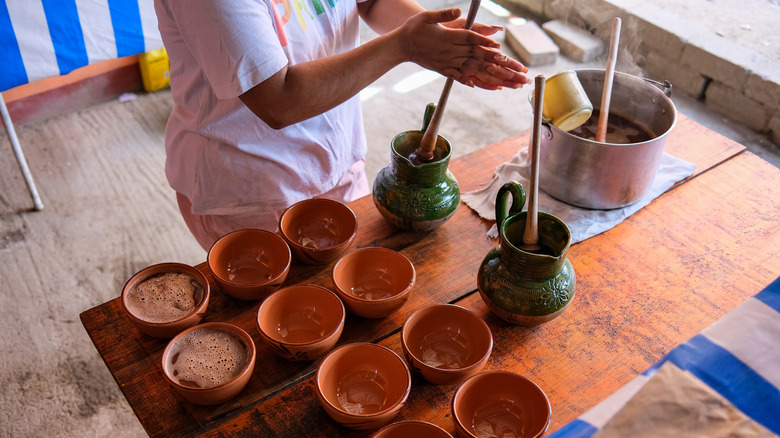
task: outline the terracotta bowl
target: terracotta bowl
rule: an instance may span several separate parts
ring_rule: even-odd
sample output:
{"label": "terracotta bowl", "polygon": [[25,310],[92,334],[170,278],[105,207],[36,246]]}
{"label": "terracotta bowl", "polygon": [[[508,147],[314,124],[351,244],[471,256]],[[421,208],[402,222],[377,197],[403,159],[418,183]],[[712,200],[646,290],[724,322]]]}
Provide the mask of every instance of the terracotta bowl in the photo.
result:
{"label": "terracotta bowl", "polygon": [[[452,402],[453,419],[457,435],[462,438],[470,438],[482,436],[512,436],[522,438],[541,437],[548,428],[551,417],[551,406],[545,393],[533,381],[514,373],[503,371],[491,371],[474,375],[463,383],[455,392]],[[476,434],[479,429],[481,434]]]}
{"label": "terracotta bowl", "polygon": [[416,273],[413,265],[410,260],[400,253],[390,249],[378,247],[369,247],[355,250],[343,256],[334,266],[332,273],[332,278],[336,292],[352,313],[367,318],[384,318],[402,307],[408,299],[416,278]]}
{"label": "terracotta bowl", "polygon": [[322,198],[302,200],[288,208],[282,215],[280,219],[280,229],[284,238],[290,246],[297,259],[304,263],[314,265],[321,265],[330,263],[338,259],[350,246],[354,241],[357,229],[357,218],[353,211],[346,205],[334,200]]}
{"label": "terracotta bowl", "polygon": [[428,422],[413,420],[401,421],[390,424],[384,427],[371,436],[373,438],[452,438],[451,434],[438,426]]}
{"label": "terracotta bowl", "polygon": [[338,347],[326,355],[319,364],[315,378],[318,398],[325,411],[332,419],[348,428],[363,430],[377,429],[387,424],[400,410],[407,400],[411,387],[411,376],[405,361],[390,349],[371,343],[353,343]]}
{"label": "terracotta bowl", "polygon": [[413,369],[417,371],[428,381],[435,384],[455,384],[481,371],[491,354],[493,343],[492,333],[486,323],[474,313],[459,306],[447,304],[439,304],[421,308],[410,315],[402,327],[401,342],[404,354]]}
{"label": "terracotta bowl", "polygon": [[257,326],[262,339],[274,353],[285,359],[296,361],[305,361],[314,359],[323,355],[334,347],[343,331],[346,311],[342,302],[335,293],[323,287],[315,285],[294,285],[282,288],[266,298],[260,306],[257,315]]}
{"label": "terracotta bowl", "polygon": [[183,330],[200,323],[207,309],[210,296],[210,286],[205,276],[194,267],[179,263],[162,263],[147,267],[136,273],[126,282],[121,294],[121,303],[126,314],[133,324],[142,332],[158,338],[171,338]]}
{"label": "terracotta bowl", "polygon": [[221,290],[229,296],[243,300],[261,300],[279,288],[288,275],[292,258],[291,252],[289,247],[282,237],[272,232],[256,229],[245,229],[232,232],[220,238],[211,248],[208,253],[207,262]]}
{"label": "terracotta bowl", "polygon": [[235,325],[219,322],[209,322],[192,327],[180,333],[169,342],[162,355],[162,368],[165,378],[174,390],[186,401],[198,405],[212,405],[224,402],[238,394],[247,384],[254,370],[256,351],[254,343],[248,333]]}

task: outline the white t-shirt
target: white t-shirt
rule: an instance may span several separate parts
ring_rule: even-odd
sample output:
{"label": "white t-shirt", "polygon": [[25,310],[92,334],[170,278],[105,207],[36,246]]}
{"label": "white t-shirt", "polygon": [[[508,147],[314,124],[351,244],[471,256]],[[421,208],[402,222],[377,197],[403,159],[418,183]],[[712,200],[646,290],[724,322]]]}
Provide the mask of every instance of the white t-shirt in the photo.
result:
{"label": "white t-shirt", "polygon": [[318,195],[331,189],[352,164],[364,157],[367,150],[358,95],[322,115],[279,130],[272,129],[246,107],[237,97],[277,72],[288,63],[292,65],[344,52],[359,45],[359,18],[355,0],[154,0],[160,31],[171,62],[171,88],[174,104],[166,130],[166,175],[172,188],[192,201],[194,214],[231,214],[282,209],[300,200]]}

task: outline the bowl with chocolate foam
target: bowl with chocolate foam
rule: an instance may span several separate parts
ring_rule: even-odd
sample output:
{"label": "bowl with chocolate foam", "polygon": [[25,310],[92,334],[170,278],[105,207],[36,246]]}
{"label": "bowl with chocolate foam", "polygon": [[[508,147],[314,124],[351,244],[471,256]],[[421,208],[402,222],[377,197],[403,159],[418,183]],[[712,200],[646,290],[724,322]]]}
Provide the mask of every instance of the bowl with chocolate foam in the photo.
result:
{"label": "bowl with chocolate foam", "polygon": [[290,270],[292,255],[289,245],[280,235],[269,231],[257,229],[244,229],[231,232],[223,236],[214,243],[208,252],[207,263],[221,291],[234,298],[248,301],[264,299],[279,288],[285,280]]}
{"label": "bowl with chocolate foam", "polygon": [[210,285],[204,274],[192,266],[174,262],[150,265],[135,274],[126,282],[121,294],[121,302],[126,314],[133,324],[143,333],[160,338],[171,338],[183,330],[200,323],[206,312],[210,296]]}
{"label": "bowl with chocolate foam", "polygon": [[180,333],[169,342],[162,355],[162,368],[164,376],[172,388],[187,402],[199,405],[213,405],[222,403],[234,397],[247,385],[254,369],[256,354],[255,344],[248,333],[236,325],[220,322],[210,322],[194,326]]}

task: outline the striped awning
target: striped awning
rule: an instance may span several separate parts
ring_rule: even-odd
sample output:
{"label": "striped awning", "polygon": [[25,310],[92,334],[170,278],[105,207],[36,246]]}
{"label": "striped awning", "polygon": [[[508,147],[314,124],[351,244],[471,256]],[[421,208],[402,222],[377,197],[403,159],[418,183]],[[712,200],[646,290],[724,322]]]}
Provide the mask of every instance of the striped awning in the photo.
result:
{"label": "striped awning", "polygon": [[0,91],[48,77],[66,74],[77,68],[105,60],[148,52],[163,47],[152,0],[0,0],[0,61],[3,67],[0,73]]}

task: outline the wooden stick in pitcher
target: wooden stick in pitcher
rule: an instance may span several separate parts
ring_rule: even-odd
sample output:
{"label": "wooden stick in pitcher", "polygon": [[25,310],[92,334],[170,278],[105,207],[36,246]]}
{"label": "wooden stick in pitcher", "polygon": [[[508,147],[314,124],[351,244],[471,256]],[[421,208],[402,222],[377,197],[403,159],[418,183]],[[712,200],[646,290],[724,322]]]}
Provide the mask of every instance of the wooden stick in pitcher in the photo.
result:
{"label": "wooden stick in pitcher", "polygon": [[533,108],[534,110],[534,122],[532,130],[532,139],[529,145],[529,155],[531,166],[530,185],[530,189],[528,193],[528,207],[526,215],[526,222],[523,235],[523,243],[519,249],[529,252],[537,252],[542,249],[539,244],[538,223],[538,196],[539,174],[540,148],[541,131],[545,78],[542,74],[535,77],[534,98]]}
{"label": "wooden stick in pitcher", "polygon": [[[448,78],[446,81],[433,115],[428,125],[418,148],[409,158],[412,163],[416,165],[432,161],[434,157],[433,153],[435,149],[438,137],[439,128],[450,92],[454,82],[453,78]],[[471,3],[466,22],[465,29],[471,29],[475,20],[481,0],[471,0]]]}
{"label": "wooden stick in pitcher", "polygon": [[600,111],[595,140],[599,142],[606,142],[606,138],[608,121],[612,89],[617,56],[620,36],[621,26],[622,20],[618,17],[614,17],[612,24],[612,31],[610,43],[608,59],[604,82]]}
{"label": "wooden stick in pitcher", "polygon": [[429,162],[433,160],[435,147],[438,137],[439,128],[443,114],[454,80],[450,77],[446,81],[433,115],[424,133],[419,147],[415,152],[415,158],[409,157],[414,164],[419,164],[419,162]]}

